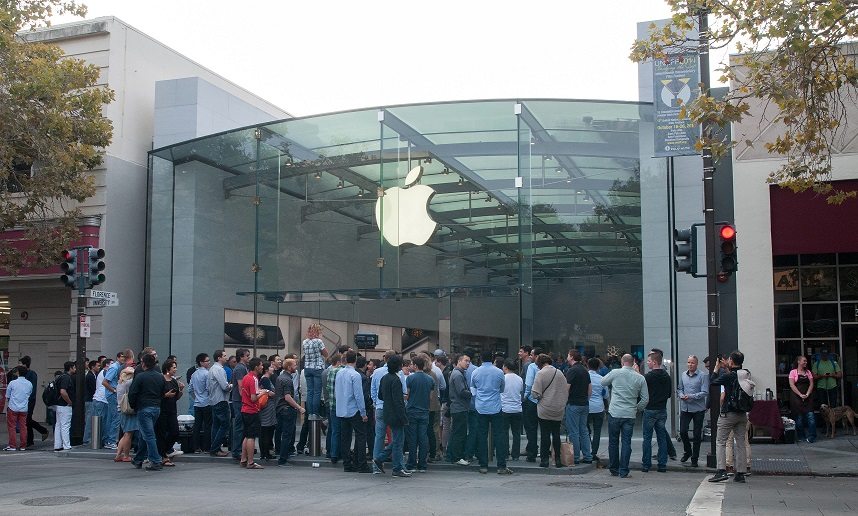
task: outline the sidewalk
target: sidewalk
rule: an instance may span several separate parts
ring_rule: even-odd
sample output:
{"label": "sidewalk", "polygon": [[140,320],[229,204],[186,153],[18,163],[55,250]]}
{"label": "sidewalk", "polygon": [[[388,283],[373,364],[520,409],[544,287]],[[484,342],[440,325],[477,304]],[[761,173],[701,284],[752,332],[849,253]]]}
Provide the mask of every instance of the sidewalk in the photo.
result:
{"label": "sidewalk", "polygon": [[[820,438],[816,443],[776,444],[752,444],[752,459],[751,470],[754,475],[822,476],[858,477],[858,437],[840,430],[834,439]],[[584,474],[607,465],[607,436],[603,435],[599,452],[602,464],[580,465],[570,468],[541,468],[535,463],[526,462],[523,456],[517,461],[508,461],[508,466],[517,472],[540,474]],[[699,468],[693,468],[677,461],[669,460],[667,466],[669,472],[684,472],[698,474],[706,471],[705,465],[709,442],[703,442]],[[65,457],[112,458],[114,452],[109,450],[93,450],[88,447],[77,447],[67,452],[56,452],[57,456]],[[310,467],[315,463],[324,468],[341,468],[341,464],[334,465],[324,457],[312,457],[297,455],[292,460],[297,466]],[[177,458],[177,463],[188,462],[218,462],[226,464],[234,463],[231,458],[218,458],[203,454],[185,454]],[[630,465],[633,472],[640,469],[640,453],[642,440],[638,432],[632,441],[632,460]],[[53,452],[53,435],[43,443],[37,435],[33,452]],[[478,469],[476,465],[466,467],[440,462],[429,464],[429,469],[448,470]],[[0,418],[0,442],[4,448],[7,443],[6,418],[4,413]],[[677,448],[681,454],[682,445],[676,442]],[[522,450],[526,444],[526,439],[522,438]],[[490,461],[490,472],[494,467],[494,461]],[[657,445],[653,442],[653,451],[657,451]],[[1,454],[22,452],[0,452]],[[277,462],[271,461],[270,466]]]}

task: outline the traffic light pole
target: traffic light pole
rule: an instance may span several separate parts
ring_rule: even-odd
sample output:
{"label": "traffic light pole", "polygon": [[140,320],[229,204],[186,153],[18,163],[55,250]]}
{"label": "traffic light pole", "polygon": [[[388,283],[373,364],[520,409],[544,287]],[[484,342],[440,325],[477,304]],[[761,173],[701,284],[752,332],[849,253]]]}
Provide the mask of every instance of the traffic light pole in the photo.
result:
{"label": "traffic light pole", "polygon": [[[83,444],[85,424],[85,379],[87,371],[86,356],[86,349],[87,339],[81,335],[81,318],[86,315],[86,301],[85,292],[87,284],[88,273],[84,273],[84,268],[82,267],[77,279],[77,318],[76,329],[77,336],[75,358],[76,365],[75,386],[75,397],[73,401],[72,423],[70,435],[71,445],[76,446]],[[78,263],[88,263],[89,246],[75,247],[78,255]],[[87,257],[86,261],[81,259],[85,254]]]}
{"label": "traffic light pole", "polygon": [[[708,328],[708,351],[711,362],[716,364],[719,346],[719,327],[720,323],[719,302],[717,287],[717,276],[716,253],[717,242],[714,203],[714,164],[711,145],[705,143],[702,150],[704,199],[704,229],[706,245],[707,324]],[[699,37],[699,44],[698,48],[701,84],[701,96],[709,96],[711,83],[709,65],[708,11],[705,7],[698,11]],[[707,467],[716,468],[716,448],[717,422],[720,411],[720,388],[713,385],[710,389],[710,451],[707,457]],[[711,121],[704,120],[702,127],[702,135],[705,142],[711,136],[713,129]]]}

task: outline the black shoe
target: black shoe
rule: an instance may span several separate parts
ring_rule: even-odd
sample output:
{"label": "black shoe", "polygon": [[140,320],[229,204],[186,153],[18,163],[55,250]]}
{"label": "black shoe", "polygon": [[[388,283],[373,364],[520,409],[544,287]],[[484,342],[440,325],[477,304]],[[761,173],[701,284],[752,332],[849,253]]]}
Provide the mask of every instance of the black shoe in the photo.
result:
{"label": "black shoe", "polygon": [[657,472],[661,473],[665,473],[667,472],[667,468],[666,467],[664,468],[657,468]]}
{"label": "black shoe", "polygon": [[147,471],[161,471],[163,468],[161,464],[156,464],[154,465],[150,464],[145,467],[146,472]]}
{"label": "black shoe", "polygon": [[745,483],[746,481],[745,474],[743,473],[736,473],[733,480],[735,482],[741,483]]}
{"label": "black shoe", "polygon": [[134,462],[132,462],[133,467],[137,469],[142,469],[142,462],[138,463]]}
{"label": "black shoe", "polygon": [[[54,451],[57,452],[63,451],[63,448],[55,448]],[[29,445],[27,446],[31,446],[33,445]]]}
{"label": "black shoe", "polygon": [[647,473],[651,470],[648,468],[642,467],[640,471],[644,473]]}
{"label": "black shoe", "polygon": [[690,453],[684,453],[681,459],[680,458],[680,462],[684,463],[687,462],[691,455]]}
{"label": "black shoe", "polygon": [[393,477],[408,478],[412,477],[411,473],[409,473],[403,470],[399,470],[401,471],[393,471],[392,475]]}
{"label": "black shoe", "polygon": [[373,462],[376,468],[384,475],[385,471],[382,461],[377,459],[373,459]]}
{"label": "black shoe", "polygon": [[691,467],[695,467],[695,468],[699,467],[699,465],[697,461],[692,461],[691,463]]}
{"label": "black shoe", "polygon": [[676,455],[670,455],[669,458],[671,460],[676,461],[677,459]]}
{"label": "black shoe", "polygon": [[592,464],[593,462],[593,460],[581,460],[580,462],[583,464]]}
{"label": "black shoe", "polygon": [[710,482],[719,482],[727,480],[729,477],[726,472],[725,470],[717,470],[714,476],[707,480]]}
{"label": "black shoe", "polygon": [[331,458],[330,460],[332,464],[337,464],[339,461],[339,459],[337,458]]}
{"label": "black shoe", "polygon": [[527,456],[526,461],[530,463],[534,463],[536,462],[536,458],[534,457],[528,457]]}

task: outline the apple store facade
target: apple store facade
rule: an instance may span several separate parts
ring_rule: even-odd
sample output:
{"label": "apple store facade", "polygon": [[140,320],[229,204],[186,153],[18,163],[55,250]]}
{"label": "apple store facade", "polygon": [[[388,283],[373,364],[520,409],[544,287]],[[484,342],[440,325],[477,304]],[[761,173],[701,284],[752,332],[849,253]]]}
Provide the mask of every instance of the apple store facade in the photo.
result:
{"label": "apple store facade", "polygon": [[230,346],[295,352],[308,322],[321,322],[328,344],[350,344],[366,335],[378,335],[378,349],[443,349],[454,352],[470,347],[514,353],[523,342],[559,352],[574,347],[591,356],[643,348],[640,171],[664,166],[663,161],[640,156],[640,124],[651,119],[651,103],[507,99],[383,107],[286,120],[233,130],[156,149],[150,153],[146,305],[146,342],[189,361],[197,353]]}

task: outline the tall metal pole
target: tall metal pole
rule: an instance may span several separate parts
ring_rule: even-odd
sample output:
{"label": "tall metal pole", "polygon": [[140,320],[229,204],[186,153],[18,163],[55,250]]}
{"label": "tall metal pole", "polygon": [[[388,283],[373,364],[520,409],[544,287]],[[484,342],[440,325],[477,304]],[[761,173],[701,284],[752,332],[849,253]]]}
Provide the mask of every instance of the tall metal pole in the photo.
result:
{"label": "tall metal pole", "polygon": [[[715,362],[719,347],[718,327],[720,323],[719,302],[717,287],[715,214],[714,207],[714,165],[711,145],[705,144],[702,150],[704,193],[704,227],[706,246],[707,323],[708,327],[708,346],[710,359]],[[701,85],[700,97],[709,96],[711,83],[709,65],[708,9],[704,7],[698,11],[699,39],[698,49]],[[716,386],[710,386],[710,420],[711,428],[710,451],[707,457],[707,467],[716,467],[716,445],[717,421],[720,410],[720,389]],[[705,142],[713,134],[712,122],[704,121],[702,125],[702,135]]]}
{"label": "tall metal pole", "polygon": [[77,335],[75,357],[76,366],[75,385],[75,396],[73,402],[72,421],[70,439],[72,446],[82,445],[85,427],[85,377],[87,372],[86,361],[86,347],[87,339],[81,335],[81,320],[86,314],[86,301],[85,292],[89,278],[88,268],[89,264],[89,246],[75,247],[77,254],[77,260],[80,271],[77,280],[77,320],[76,329]]}

